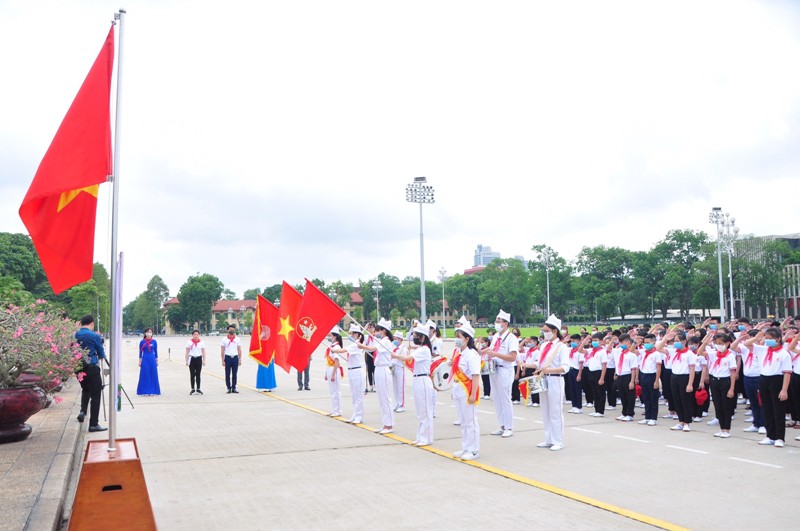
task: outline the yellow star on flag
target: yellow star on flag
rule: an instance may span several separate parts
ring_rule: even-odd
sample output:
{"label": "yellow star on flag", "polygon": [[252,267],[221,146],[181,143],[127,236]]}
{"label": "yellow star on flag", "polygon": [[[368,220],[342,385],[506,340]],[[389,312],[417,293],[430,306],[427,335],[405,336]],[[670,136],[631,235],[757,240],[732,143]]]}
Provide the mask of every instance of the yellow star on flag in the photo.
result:
{"label": "yellow star on flag", "polygon": [[281,328],[278,334],[284,336],[287,341],[289,340],[289,334],[296,329],[290,325],[290,317],[288,316],[285,318],[280,318],[281,324]]}
{"label": "yellow star on flag", "polygon": [[81,192],[85,192],[91,195],[96,198],[98,197],[99,185],[94,185],[82,188],[65,192],[60,195],[58,207],[56,212],[59,212],[78,196]]}

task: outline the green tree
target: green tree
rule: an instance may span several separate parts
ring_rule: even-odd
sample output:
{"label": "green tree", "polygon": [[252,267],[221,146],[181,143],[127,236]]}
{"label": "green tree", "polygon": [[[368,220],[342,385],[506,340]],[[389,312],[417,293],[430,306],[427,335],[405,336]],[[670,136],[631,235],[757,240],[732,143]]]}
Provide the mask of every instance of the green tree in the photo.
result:
{"label": "green tree", "polygon": [[215,302],[219,301],[224,289],[224,285],[216,276],[209,274],[199,274],[195,276],[190,276],[180,289],[177,296],[179,302],[183,309],[186,321],[190,323],[196,322],[207,330],[211,320],[211,310]]}
{"label": "green tree", "polygon": [[11,304],[18,306],[34,303],[35,299],[31,293],[25,290],[21,281],[14,277],[8,276],[0,276],[0,309],[5,309],[7,304]]}
{"label": "green tree", "polygon": [[171,327],[177,332],[188,331],[189,327],[191,324],[188,319],[184,310],[180,304],[172,304],[167,307],[166,317],[169,322]]}
{"label": "green tree", "polygon": [[[71,319],[78,320],[83,316],[89,314],[96,316],[97,312],[98,294],[97,286],[93,278],[88,281],[77,285],[71,288],[66,292],[69,298],[68,314]],[[102,332],[108,331],[110,323],[101,321],[99,324],[95,322],[97,331]]]}
{"label": "green tree", "polygon": [[16,233],[0,233],[0,276],[7,276],[15,278],[23,284],[23,289],[37,296],[53,293],[51,289],[42,289],[42,284],[49,285],[35,249],[31,240],[27,235]]}
{"label": "green tree", "polygon": [[480,277],[473,275],[468,275],[456,274],[446,280],[445,285],[446,298],[451,308],[455,315],[463,311],[469,312],[472,316],[476,316],[477,308],[479,300],[478,292],[478,288]]}
{"label": "green tree", "polygon": [[243,294],[243,299],[246,300],[256,300],[258,295],[261,295],[261,291],[260,288],[256,287],[257,288],[253,288],[245,290]]}
{"label": "green tree", "polygon": [[228,289],[223,289],[222,294],[222,298],[225,300],[236,300],[236,295],[232,290]]}
{"label": "green tree", "polygon": [[787,243],[783,240],[770,240],[763,244],[761,251],[757,255],[746,258],[739,262],[741,270],[739,286],[746,294],[746,301],[748,306],[762,308],[768,314],[780,314],[780,301],[784,296],[785,280],[783,274],[784,265],[791,252]]}
{"label": "green tree", "polygon": [[529,262],[529,267],[531,274],[530,288],[531,292],[531,300],[546,311],[547,305],[547,279],[548,273],[543,254],[548,251],[550,255],[549,275],[550,295],[550,304],[551,312],[561,316],[566,316],[571,308],[574,296],[572,283],[573,271],[568,262],[554,250],[548,246],[542,244],[538,244],[531,247],[539,259]]}
{"label": "green tree", "polygon": [[513,323],[525,322],[530,314],[531,307],[530,286],[530,275],[520,260],[513,259],[496,259],[480,272],[480,279],[478,287],[479,300],[486,309],[485,315],[493,317],[500,308],[511,314]]}
{"label": "green tree", "polygon": [[169,289],[165,283],[159,275],[155,275],[148,283],[145,293],[145,297],[149,303],[150,307],[145,310],[151,313],[148,317],[152,318],[154,328],[156,333],[160,333],[163,328],[164,317],[163,312],[163,305],[169,298]]}
{"label": "green tree", "polygon": [[276,285],[269,286],[264,289],[262,296],[269,301],[274,303],[275,300],[279,300],[280,298],[282,288],[282,284],[274,284]]}
{"label": "green tree", "polygon": [[594,247],[583,247],[576,260],[576,268],[583,278],[583,285],[584,293],[594,300],[599,315],[606,318],[615,315],[619,315],[624,319],[634,305],[629,296],[629,291],[632,278],[632,255],[630,251],[616,247],[608,247],[602,245]]}

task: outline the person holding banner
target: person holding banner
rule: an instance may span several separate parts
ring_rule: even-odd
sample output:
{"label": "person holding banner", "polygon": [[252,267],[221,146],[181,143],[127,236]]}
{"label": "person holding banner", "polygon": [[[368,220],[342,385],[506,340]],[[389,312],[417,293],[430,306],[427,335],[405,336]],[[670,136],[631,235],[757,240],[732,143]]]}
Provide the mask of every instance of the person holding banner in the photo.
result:
{"label": "person holding banner", "polygon": [[477,405],[479,401],[480,385],[480,370],[481,360],[474,343],[474,329],[468,324],[462,324],[455,332],[456,352],[454,356],[452,368],[454,381],[453,394],[457,414],[461,428],[462,442],[461,450],[454,452],[453,456],[467,461],[477,459],[479,455],[480,443],[480,435],[477,412]]}
{"label": "person holding banner", "polygon": [[353,414],[347,421],[348,423],[359,424],[363,422],[364,414],[364,396],[360,390],[364,382],[364,377],[362,367],[364,356],[363,346],[364,336],[359,325],[352,323],[349,328],[349,335],[351,342],[349,342],[346,348],[347,353],[348,375],[353,407]]}
{"label": "person holding banner", "polygon": [[434,392],[433,385],[430,376],[430,367],[432,359],[431,344],[429,336],[430,330],[426,327],[418,324],[412,331],[412,339],[415,346],[411,355],[393,352],[391,357],[406,362],[413,361],[413,389],[416,413],[419,421],[416,439],[412,444],[416,446],[427,446],[433,443],[433,413],[431,396]]}
{"label": "person holding banner", "polygon": [[346,356],[348,351],[343,348],[343,343],[341,335],[341,329],[335,325],[326,339],[332,344],[326,349],[325,358],[327,367],[326,368],[325,379],[328,383],[332,406],[331,411],[327,416],[334,417],[341,416],[341,379],[344,375],[344,371],[342,365],[346,360]]}
{"label": "person holding banner", "polygon": [[394,433],[394,409],[391,402],[391,388],[392,382],[390,369],[393,360],[391,356],[394,349],[392,342],[394,338],[391,329],[391,322],[381,318],[374,328],[374,341],[364,349],[372,354],[374,361],[374,380],[377,391],[383,426],[379,434]]}

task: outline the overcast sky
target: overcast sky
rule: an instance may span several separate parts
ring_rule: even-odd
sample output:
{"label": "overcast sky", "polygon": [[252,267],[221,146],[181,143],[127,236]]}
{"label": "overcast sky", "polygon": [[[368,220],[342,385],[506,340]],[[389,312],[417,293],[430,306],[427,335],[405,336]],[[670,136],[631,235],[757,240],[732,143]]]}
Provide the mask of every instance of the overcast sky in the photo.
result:
{"label": "overcast sky", "polygon": [[[604,244],[644,251],[675,227],[712,231],[707,215],[714,205],[733,212],[743,233],[778,234],[798,232],[796,194],[800,159],[800,2],[497,1],[140,1],[128,0],[124,40],[119,247],[126,255],[123,298],[129,302],[158,273],[174,294],[190,274],[211,272],[236,292],[305,277],[358,282],[382,273],[419,276],[419,206],[405,202],[405,187],[416,176],[426,176],[436,191],[436,204],[424,206],[426,279],[435,279],[442,266],[451,274],[472,266],[474,249],[480,242],[503,255],[532,257],[531,245],[545,242],[570,260],[585,246]],[[0,231],[26,232],[16,212],[42,157],[103,42],[119,1],[0,1]],[[109,263],[107,184],[99,202],[95,260]]]}

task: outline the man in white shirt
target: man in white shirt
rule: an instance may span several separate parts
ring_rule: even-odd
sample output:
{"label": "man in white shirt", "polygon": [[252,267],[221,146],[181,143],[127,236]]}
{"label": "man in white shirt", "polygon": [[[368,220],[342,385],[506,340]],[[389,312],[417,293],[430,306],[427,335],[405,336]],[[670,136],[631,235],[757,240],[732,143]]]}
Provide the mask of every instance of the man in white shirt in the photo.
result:
{"label": "man in white shirt", "polygon": [[221,360],[222,364],[225,368],[225,378],[227,389],[227,393],[239,393],[236,388],[237,380],[238,368],[242,363],[242,356],[241,343],[239,339],[236,335],[236,327],[231,324],[228,328],[228,335],[221,340]]}

